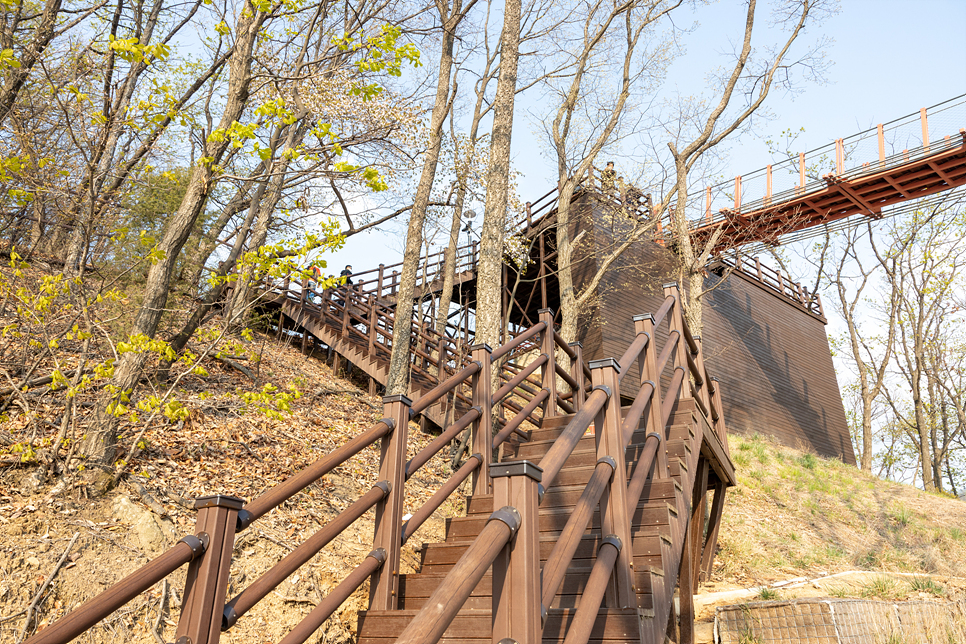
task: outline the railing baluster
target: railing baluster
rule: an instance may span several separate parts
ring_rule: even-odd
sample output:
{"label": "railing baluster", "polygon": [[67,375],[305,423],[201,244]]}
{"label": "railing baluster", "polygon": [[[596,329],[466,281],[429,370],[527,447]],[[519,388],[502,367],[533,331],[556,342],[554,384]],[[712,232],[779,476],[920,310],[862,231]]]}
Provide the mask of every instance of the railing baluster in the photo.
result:
{"label": "railing baluster", "polygon": [[480,454],[484,460],[481,466],[474,472],[472,486],[474,495],[483,495],[490,493],[489,467],[492,460],[492,406],[491,359],[492,349],[485,343],[470,346],[471,360],[480,363],[480,369],[473,378],[472,389],[472,405],[479,408],[481,412],[480,417],[473,423],[471,431],[472,452]]}
{"label": "railing baluster", "polygon": [[544,413],[545,417],[550,417],[558,415],[557,408],[557,401],[558,397],[556,367],[556,347],[554,339],[554,330],[553,326],[554,312],[551,308],[539,309],[540,321],[547,325],[541,334],[541,352],[547,355],[548,359],[542,370],[542,387],[549,392],[547,403]]}
{"label": "railing baluster", "polygon": [[662,444],[657,453],[656,477],[667,478],[669,474],[667,456],[665,445],[668,436],[667,428],[663,426],[660,384],[660,375],[657,371],[657,353],[654,323],[654,318],[648,314],[634,317],[635,328],[648,335],[650,339],[640,359],[641,367],[641,382],[651,381],[654,385],[646,428],[650,432],[657,432],[662,440]]}
{"label": "railing baluster", "polygon": [[571,368],[570,373],[576,383],[576,386],[572,400],[575,412],[580,410],[585,400],[586,394],[586,388],[583,368],[582,343],[578,341],[568,344],[574,350],[574,355],[571,359]]}
{"label": "railing baluster", "polygon": [[[669,315],[668,320],[670,326],[669,330],[676,330],[681,334],[676,348],[674,364],[675,368],[682,367],[687,371],[688,367],[686,353],[688,349],[687,344],[684,340],[684,324],[682,299],[677,284],[673,283],[663,285],[665,296],[671,296],[675,298],[675,303]],[[683,398],[691,397],[691,390],[690,381],[686,376],[681,386],[680,397]]]}
{"label": "railing baluster", "polygon": [[385,550],[386,562],[375,572],[371,581],[369,608],[373,610],[393,610],[398,608],[400,550],[402,542],[402,520],[405,495],[405,473],[407,461],[407,446],[411,400],[402,394],[383,397],[384,415],[394,421],[394,429],[381,440],[380,468],[378,480],[388,482],[391,490],[376,506],[373,548]]}
{"label": "railing baluster", "polygon": [[223,612],[228,586],[231,561],[238,514],[245,502],[241,499],[229,496],[216,495],[198,498],[194,506],[199,510],[196,522],[196,534],[208,536],[209,544],[204,554],[190,564],[187,574],[182,612],[178,624],[175,637],[180,642],[184,637],[193,644],[218,644],[221,631]]}
{"label": "railing baluster", "polygon": [[542,633],[542,617],[544,613],[540,583],[539,498],[538,489],[542,476],[542,469],[528,461],[518,461],[490,465],[489,473],[493,483],[493,507],[514,507],[520,515],[520,526],[514,537],[506,544],[493,562],[492,571],[492,643],[499,644],[508,639],[519,644],[540,644]]}
{"label": "railing baluster", "polygon": [[618,381],[620,366],[615,359],[594,360],[590,364],[594,386],[608,388],[612,394],[595,419],[595,435],[598,459],[610,457],[616,465],[611,484],[600,500],[601,529],[603,534],[616,534],[626,546],[619,554],[613,577],[613,585],[606,595],[606,606],[614,608],[637,607],[636,591],[633,575],[632,535],[627,503],[627,485],[625,455],[621,418],[620,386]]}

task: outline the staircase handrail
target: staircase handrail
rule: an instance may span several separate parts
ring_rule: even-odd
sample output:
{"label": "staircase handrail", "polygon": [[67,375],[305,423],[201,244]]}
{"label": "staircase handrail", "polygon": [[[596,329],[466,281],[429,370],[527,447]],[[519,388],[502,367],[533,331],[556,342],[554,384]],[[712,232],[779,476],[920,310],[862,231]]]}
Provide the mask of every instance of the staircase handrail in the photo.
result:
{"label": "staircase handrail", "polygon": [[174,546],[98,595],[78,607],[37,634],[25,640],[24,644],[60,644],[74,639],[145,591],[152,587],[167,576],[204,553],[209,544],[207,536],[188,535],[184,537]]}
{"label": "staircase handrail", "polygon": [[484,460],[482,454],[473,454],[467,460],[430,499],[417,509],[403,525],[402,534],[402,542],[404,545],[416,531],[459,487],[463,482],[483,464]]}
{"label": "staircase handrail", "polygon": [[586,644],[590,637],[611,576],[623,547],[621,540],[615,535],[607,535],[602,541],[597,553],[596,558],[583,593],[572,622],[564,640],[564,644]]}
{"label": "staircase handrail", "polygon": [[425,644],[438,641],[456,616],[459,610],[502,550],[520,527],[521,520],[516,508],[504,507],[491,514],[483,528],[428,600],[424,607],[409,624],[397,640],[395,644]]}
{"label": "staircase handrail", "polygon": [[543,471],[542,483],[545,489],[549,489],[554,480],[588,428],[594,421],[598,413],[609,400],[613,393],[605,386],[596,386],[591,392],[584,404],[541,460],[539,465]]}

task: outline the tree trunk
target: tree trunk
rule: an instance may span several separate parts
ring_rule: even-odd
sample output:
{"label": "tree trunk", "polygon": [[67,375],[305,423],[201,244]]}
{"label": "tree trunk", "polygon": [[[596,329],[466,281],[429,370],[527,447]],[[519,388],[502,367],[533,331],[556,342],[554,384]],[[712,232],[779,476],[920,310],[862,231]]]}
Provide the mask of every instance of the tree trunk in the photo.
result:
{"label": "tree trunk", "polygon": [[[227,136],[221,141],[207,141],[205,156],[212,158],[210,163],[195,166],[178,212],[171,218],[157,247],[164,254],[149,270],[144,290],[144,298],[130,331],[131,336],[141,335],[153,338],[157,331],[168,295],[171,276],[176,261],[215,183],[213,168],[221,159],[229,143]],[[91,463],[106,467],[113,463],[117,438],[117,416],[110,411],[111,405],[121,396],[131,396],[139,379],[147,357],[143,352],[133,351],[121,355],[117,363],[112,384],[116,394],[106,392],[98,403],[95,426],[90,430],[80,449],[80,453]],[[242,116],[248,99],[254,46],[259,28],[264,21],[264,14],[252,16],[244,11],[237,24],[237,42],[229,61],[229,79],[224,109],[219,128],[224,132]]]}
{"label": "tree trunk", "polygon": [[392,350],[385,391],[386,395],[405,395],[408,391],[410,347],[413,319],[413,301],[415,296],[416,278],[420,260],[423,228],[438,163],[442,141],[442,126],[449,109],[449,100],[455,30],[461,18],[460,11],[461,0],[457,0],[449,17],[441,16],[444,31],[434,107],[432,111],[428,145],[409,223],[399,289],[396,295],[395,316],[393,326]]}
{"label": "tree trunk", "polygon": [[494,103],[494,118],[492,131],[483,224],[481,233],[480,254],[477,284],[476,343],[486,343],[495,348],[499,343],[501,312],[502,273],[504,233],[507,214],[511,144],[518,62],[520,33],[521,0],[506,0],[501,45],[500,73]]}

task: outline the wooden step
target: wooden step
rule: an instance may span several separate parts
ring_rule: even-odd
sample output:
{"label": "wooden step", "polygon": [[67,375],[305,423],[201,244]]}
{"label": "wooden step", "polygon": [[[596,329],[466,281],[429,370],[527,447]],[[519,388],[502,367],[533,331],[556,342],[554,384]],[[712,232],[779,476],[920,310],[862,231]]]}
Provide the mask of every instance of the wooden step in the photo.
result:
{"label": "wooden step", "polygon": [[[400,608],[406,610],[418,609],[424,606],[426,601],[447,575],[441,572],[400,575]],[[584,562],[571,567],[564,578],[563,584],[549,608],[576,608],[584,591],[592,566]],[[639,607],[651,610],[653,593],[662,593],[664,574],[660,569],[641,567],[635,571],[634,579],[639,601]],[[464,605],[464,609],[475,610],[490,610],[492,603],[492,574],[487,572]]]}
{"label": "wooden step", "polygon": [[[641,619],[637,608],[624,609],[600,609],[587,644],[601,644],[608,642],[624,644],[641,641],[642,631]],[[416,614],[417,610],[399,610],[395,611],[368,611],[359,613],[359,633],[358,644],[390,644],[399,636]],[[464,610],[459,613],[444,634],[439,644],[492,644],[491,615],[489,610]],[[548,644],[558,644],[563,641],[574,619],[575,610],[570,608],[549,610],[543,633],[543,643]]]}

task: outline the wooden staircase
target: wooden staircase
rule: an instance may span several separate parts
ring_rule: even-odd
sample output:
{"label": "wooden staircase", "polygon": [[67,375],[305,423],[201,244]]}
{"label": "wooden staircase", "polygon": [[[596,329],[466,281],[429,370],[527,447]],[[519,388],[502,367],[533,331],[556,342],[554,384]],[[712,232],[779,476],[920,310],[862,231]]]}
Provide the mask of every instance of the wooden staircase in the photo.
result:
{"label": "wooden staircase", "polygon": [[[710,453],[722,447],[713,432],[701,432],[703,421],[692,400],[681,400],[672,417],[666,449],[671,477],[649,479],[632,517],[634,576],[637,606],[610,606],[599,608],[589,642],[662,642],[671,614],[692,509],[695,475],[708,462],[701,459],[703,441],[719,443],[704,449]],[[359,619],[359,644],[380,644],[394,642],[474,540],[494,509],[492,494],[469,497],[466,516],[447,519],[446,542],[423,544],[420,572],[401,576],[398,610],[363,612]],[[545,563],[594,470],[597,459],[594,434],[588,433],[578,443],[552,488],[546,492],[540,505],[539,520],[541,566]],[[548,608],[543,633],[544,644],[563,642],[580,601],[602,537],[599,512],[595,512],[567,571],[562,588]],[[439,642],[446,643],[487,644],[491,642],[492,575],[486,573]],[[532,441],[507,447],[502,459],[540,461],[574,415],[547,418],[540,429],[533,432]],[[628,479],[646,440],[645,422],[633,434],[626,450]]]}

